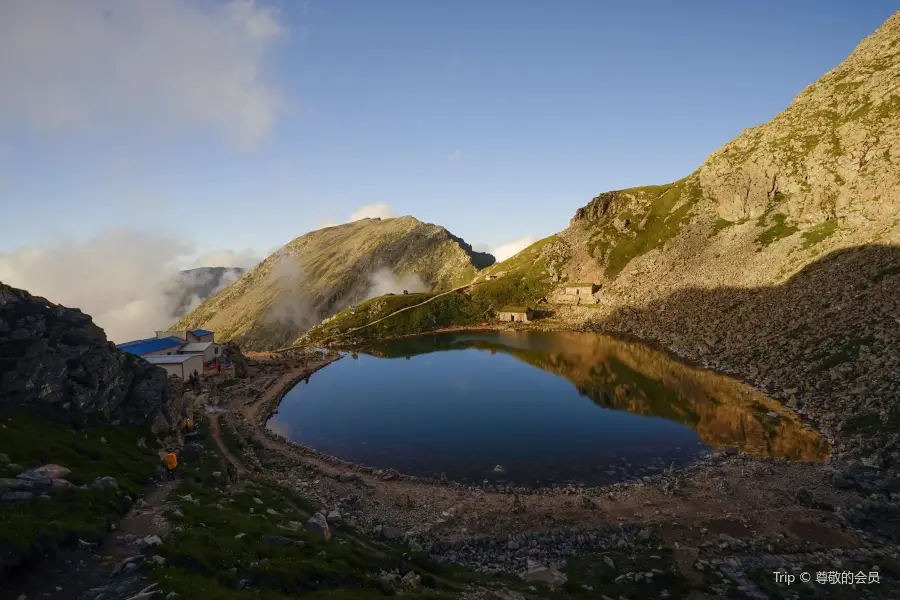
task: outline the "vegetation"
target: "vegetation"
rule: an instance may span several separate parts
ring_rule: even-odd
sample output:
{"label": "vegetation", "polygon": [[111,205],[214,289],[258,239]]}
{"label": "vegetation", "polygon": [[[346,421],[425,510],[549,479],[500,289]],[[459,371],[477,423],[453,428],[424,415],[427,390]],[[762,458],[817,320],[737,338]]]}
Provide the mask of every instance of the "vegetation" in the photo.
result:
{"label": "vegetation", "polygon": [[836,232],[838,228],[838,222],[835,220],[831,220],[820,224],[807,231],[802,234],[803,240],[803,248],[805,249],[813,246],[828,238]]}
{"label": "vegetation", "polygon": [[[380,574],[394,570],[402,574],[414,571],[421,579],[423,590],[405,592],[407,598],[448,598],[461,582],[477,576],[457,567],[436,563],[423,553],[401,552],[392,547],[368,542],[348,526],[333,529],[333,538],[327,541],[305,529],[312,508],[292,492],[274,485],[249,481],[228,487],[224,478],[224,463],[206,440],[204,453],[183,470],[185,479],[177,492],[176,507],[166,516],[177,526],[158,551],[166,559],[164,565],[154,567],[154,576],[166,594],[176,592],[181,597],[200,597],[226,600],[248,598],[281,599],[300,595],[311,600],[369,600],[396,595],[399,582],[391,584],[381,580]],[[230,432],[225,438],[233,451],[242,443]]]}
{"label": "vegetation", "polygon": [[[650,186],[613,192],[615,217],[602,220],[595,225],[588,243],[588,250],[591,255],[605,264],[607,276],[615,277],[634,259],[663,246],[677,235],[692,213],[695,206],[702,198],[702,191],[697,178],[692,176],[665,186]],[[615,206],[616,201],[622,205]]]}
{"label": "vegetation", "polygon": [[492,318],[495,311],[504,306],[532,304],[547,294],[552,286],[547,275],[546,261],[541,254],[543,249],[556,240],[556,235],[537,242],[511,258],[490,268],[486,273],[497,274],[495,279],[482,279],[478,284],[464,290],[438,297],[432,293],[383,296],[366,301],[354,309],[344,310],[325,323],[312,329],[300,339],[314,343],[337,340],[344,341],[349,340],[343,335],[354,329],[378,320],[399,310],[422,303],[432,298],[427,304],[402,312],[380,322],[350,334],[354,339],[367,340],[394,337],[414,333],[426,332],[450,326],[476,325]]}
{"label": "vegetation", "polygon": [[[99,541],[128,509],[132,500],[140,496],[160,463],[156,452],[139,443],[144,431],[118,426],[81,427],[76,423],[50,424],[41,417],[22,411],[0,420],[0,451],[12,461],[10,466],[0,466],[0,477],[13,477],[24,469],[49,464],[57,464],[72,470],[66,479],[78,487],[51,491],[46,497],[33,502],[0,504],[0,545],[14,548],[25,557],[75,544],[78,540]],[[88,487],[97,477],[114,476],[118,483],[118,489],[96,489]]]}
{"label": "vegetation", "polygon": [[[791,236],[799,230],[796,226],[788,224],[786,220],[786,216],[782,214],[774,214],[771,218],[772,224],[756,237],[756,242],[764,247],[769,245],[781,239]],[[758,224],[764,226],[767,224],[766,215],[764,215],[758,220]]]}

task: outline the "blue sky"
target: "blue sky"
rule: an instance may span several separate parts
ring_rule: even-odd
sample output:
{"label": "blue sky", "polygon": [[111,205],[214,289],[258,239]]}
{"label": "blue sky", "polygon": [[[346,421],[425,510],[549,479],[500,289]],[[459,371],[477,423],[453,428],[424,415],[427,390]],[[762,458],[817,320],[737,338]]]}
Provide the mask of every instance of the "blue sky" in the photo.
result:
{"label": "blue sky", "polygon": [[[896,2],[804,0],[780,1],[506,1],[323,0],[239,3],[237,13],[217,2],[136,2],[142,10],[108,2],[46,2],[71,13],[62,20],[91,35],[68,39],[33,4],[17,1],[0,7],[0,22],[29,31],[29,40],[51,39],[46,48],[9,35],[0,44],[0,77],[16,94],[0,102],[0,253],[50,244],[64,235],[81,242],[112,228],[134,228],[174,234],[195,245],[194,252],[251,249],[260,255],[322,224],[343,222],[361,206],[386,202],[395,212],[442,225],[473,244],[494,247],[529,234],[539,238],[565,228],[576,209],[604,190],[672,181],[692,172],[715,148],[785,108],[799,91],[836,65],[897,8]],[[68,77],[50,79],[62,56]],[[231,34],[239,18],[242,35]]]}

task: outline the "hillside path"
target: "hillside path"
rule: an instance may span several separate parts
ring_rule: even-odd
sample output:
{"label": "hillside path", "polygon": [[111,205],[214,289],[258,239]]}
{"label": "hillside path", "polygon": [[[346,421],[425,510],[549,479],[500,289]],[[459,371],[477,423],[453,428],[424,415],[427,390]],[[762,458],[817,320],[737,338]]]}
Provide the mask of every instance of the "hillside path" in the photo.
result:
{"label": "hillside path", "polygon": [[[423,302],[400,309],[364,325],[354,328],[332,336],[320,342],[323,345],[332,340],[361,330],[372,326],[406,311],[418,308],[439,298],[483,283],[486,279],[479,280],[479,277],[488,275],[495,266],[500,263],[496,263],[487,270],[482,273],[478,273],[472,281],[466,284],[438,294],[429,298]],[[271,351],[273,354],[285,352],[293,349],[306,346],[305,344],[298,344],[283,348]]]}
{"label": "hillside path", "polygon": [[144,569],[127,568],[126,564],[134,562],[139,565],[147,559],[146,548],[138,542],[149,536],[164,537],[170,528],[164,514],[169,507],[167,501],[171,492],[179,486],[181,479],[173,481],[162,481],[151,486],[143,498],[139,499],[99,545],[79,544],[78,548],[61,553],[58,557],[36,566],[21,578],[6,582],[8,586],[0,591],[0,600],[44,599],[59,600],[93,600],[102,594],[103,600],[141,600],[154,596],[156,585],[151,582]]}

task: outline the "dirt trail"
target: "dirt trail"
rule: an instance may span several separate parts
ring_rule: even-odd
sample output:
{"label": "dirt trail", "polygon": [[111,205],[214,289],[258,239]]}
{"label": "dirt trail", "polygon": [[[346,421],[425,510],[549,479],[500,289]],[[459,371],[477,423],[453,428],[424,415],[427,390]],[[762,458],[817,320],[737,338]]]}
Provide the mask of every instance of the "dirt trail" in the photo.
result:
{"label": "dirt trail", "polygon": [[74,549],[61,554],[51,562],[36,569],[32,569],[21,579],[10,581],[0,592],[0,600],[24,598],[69,600],[87,598],[92,600],[102,593],[110,600],[141,597],[140,592],[153,585],[145,573],[138,569],[131,570],[119,567],[120,572],[113,576],[114,568],[125,560],[138,561],[144,560],[138,540],[151,536],[164,537],[168,532],[168,523],[163,514],[168,508],[167,501],[169,494],[180,484],[180,480],[161,482],[151,486],[143,498],[138,500],[132,508],[98,546],[81,543]]}
{"label": "dirt trail", "polygon": [[218,419],[218,414],[212,413],[209,417],[210,434],[219,451],[225,459],[235,466],[238,476],[246,476],[248,471],[237,457],[232,454],[225,443],[222,439]]}

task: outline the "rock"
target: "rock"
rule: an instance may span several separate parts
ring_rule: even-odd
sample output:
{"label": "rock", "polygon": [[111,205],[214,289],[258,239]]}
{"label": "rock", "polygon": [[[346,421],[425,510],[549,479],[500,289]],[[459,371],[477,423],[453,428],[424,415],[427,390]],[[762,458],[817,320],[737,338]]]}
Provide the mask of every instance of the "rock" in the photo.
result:
{"label": "rock", "polygon": [[603,562],[611,569],[615,570],[615,564],[611,557],[607,555],[603,555]]}
{"label": "rock", "polygon": [[518,543],[514,541],[509,541],[507,545],[507,549],[511,551],[515,551],[519,550],[520,547]]}
{"label": "rock", "polygon": [[403,532],[400,528],[396,527],[384,526],[381,531],[381,535],[384,539],[389,540],[393,540],[401,538],[403,536]]}
{"label": "rock", "polygon": [[48,464],[40,467],[30,469],[18,475],[17,478],[35,481],[39,481],[57,479],[62,479],[69,475],[71,471],[63,466],[52,464]]}
{"label": "rock", "polygon": [[140,545],[143,547],[154,548],[162,544],[162,541],[160,537],[156,535],[148,535],[141,540]]}
{"label": "rock", "polygon": [[418,574],[413,571],[409,571],[401,580],[402,587],[410,591],[416,592],[422,590],[422,585],[421,578]]}
{"label": "rock", "polygon": [[519,574],[522,579],[530,583],[541,583],[553,588],[562,586],[568,581],[567,576],[563,573],[550,567],[541,566],[536,568],[524,571]]}
{"label": "rock", "polygon": [[326,540],[331,539],[331,533],[325,516],[320,513],[315,513],[307,522],[307,529],[313,533],[322,537]]}
{"label": "rock", "polygon": [[344,473],[339,476],[339,480],[342,482],[353,482],[359,480],[359,475],[351,472],[352,473]]}
{"label": "rock", "polygon": [[36,496],[33,492],[21,491],[10,491],[12,492],[7,492],[0,496],[0,502],[25,502],[34,500]]}
{"label": "rock", "polygon": [[34,481],[23,479],[0,478],[0,495],[7,492],[18,491],[25,491],[37,489],[39,487]]}
{"label": "rock", "polygon": [[114,477],[108,476],[98,477],[91,483],[90,487],[96,489],[118,489],[118,482]]}
{"label": "rock", "polygon": [[234,538],[239,540],[244,538],[246,535],[246,533],[240,533],[236,535],[235,534]]}
{"label": "rock", "polygon": [[330,524],[339,524],[343,521],[341,513],[337,510],[331,510],[327,515],[326,521]]}
{"label": "rock", "polygon": [[116,350],[99,327],[81,311],[53,304],[44,299],[0,283],[0,362],[3,366],[3,393],[0,397],[0,414],[14,408],[27,407],[38,412],[57,415],[64,411],[63,404],[71,403],[70,408],[89,421],[118,421],[121,425],[138,426],[149,422],[170,403],[166,373],[162,368],[150,364],[138,357]]}
{"label": "rock", "polygon": [[10,464],[11,462],[9,458],[6,454],[2,453],[0,453],[0,468],[3,468]]}
{"label": "rock", "polygon": [[159,555],[155,555],[150,558],[150,561],[160,566],[164,565],[166,561],[165,558]]}

